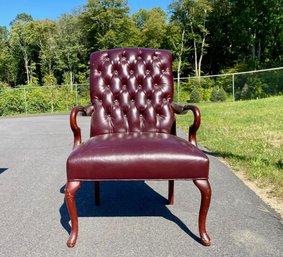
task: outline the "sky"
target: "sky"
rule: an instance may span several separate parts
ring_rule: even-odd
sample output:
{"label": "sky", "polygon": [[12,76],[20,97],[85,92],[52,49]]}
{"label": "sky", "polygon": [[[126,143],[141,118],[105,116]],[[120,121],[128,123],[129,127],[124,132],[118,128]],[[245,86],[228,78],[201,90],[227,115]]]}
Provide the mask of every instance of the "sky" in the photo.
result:
{"label": "sky", "polygon": [[[85,4],[88,0],[0,0],[0,26],[5,26],[9,29],[9,23],[15,18],[17,14],[22,13],[26,13],[31,15],[35,19],[41,19],[48,18],[54,20],[61,16],[62,14],[67,13],[71,13],[72,10]],[[168,6],[173,0],[128,0],[128,4],[130,8],[130,13],[133,13],[137,11],[141,8],[147,9],[151,9],[153,7],[160,7],[166,11],[168,11]]]}

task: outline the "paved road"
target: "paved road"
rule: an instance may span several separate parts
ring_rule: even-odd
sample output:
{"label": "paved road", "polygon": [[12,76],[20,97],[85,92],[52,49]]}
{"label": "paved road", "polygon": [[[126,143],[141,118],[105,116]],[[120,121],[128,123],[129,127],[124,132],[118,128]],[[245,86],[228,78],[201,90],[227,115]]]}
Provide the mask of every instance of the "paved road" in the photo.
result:
{"label": "paved road", "polygon": [[[82,257],[93,256],[103,257],[122,256],[152,257],[215,256],[263,256],[283,256],[283,224],[277,215],[268,207],[229,170],[226,166],[210,155],[211,165],[210,178],[213,194],[207,225],[212,241],[212,247],[204,247],[195,239],[198,234],[197,222],[200,194],[191,181],[176,182],[175,205],[166,207],[167,182],[112,182],[102,183],[102,202],[100,208],[93,205],[93,183],[84,183],[77,194],[79,221],[79,237],[75,249],[68,249],[65,244],[70,228],[63,192],[66,178],[65,173],[65,161],[72,148],[72,135],[69,127],[67,115],[46,116],[0,119],[0,256],[10,257],[25,256],[78,256]],[[89,129],[89,117],[78,117],[86,139]]]}

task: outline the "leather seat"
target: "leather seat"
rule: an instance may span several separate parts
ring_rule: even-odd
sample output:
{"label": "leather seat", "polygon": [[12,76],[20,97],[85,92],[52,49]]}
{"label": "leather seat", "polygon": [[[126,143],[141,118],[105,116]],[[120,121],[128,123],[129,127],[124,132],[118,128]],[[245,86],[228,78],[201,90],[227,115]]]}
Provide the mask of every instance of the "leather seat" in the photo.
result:
{"label": "leather seat", "polygon": [[69,179],[90,180],[140,180],[153,179],[157,180],[164,179],[202,179],[208,177],[209,162],[207,156],[196,147],[185,140],[170,134],[158,133],[115,133],[96,136],[91,138],[72,152],[67,161],[67,175]]}

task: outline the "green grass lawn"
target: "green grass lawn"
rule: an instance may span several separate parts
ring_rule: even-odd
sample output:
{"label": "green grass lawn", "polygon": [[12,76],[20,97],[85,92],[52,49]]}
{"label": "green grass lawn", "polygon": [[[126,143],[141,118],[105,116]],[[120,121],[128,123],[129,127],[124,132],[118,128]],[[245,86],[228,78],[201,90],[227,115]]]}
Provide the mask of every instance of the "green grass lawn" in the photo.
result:
{"label": "green grass lawn", "polygon": [[[218,103],[197,104],[201,111],[201,126],[197,135],[198,143],[209,149],[215,156],[223,157],[232,167],[235,171],[240,170],[244,172],[250,180],[255,180],[261,186],[269,186],[272,190],[272,194],[281,198],[283,197],[283,96],[279,96],[256,100]],[[186,130],[189,122],[193,119],[187,115],[177,117],[177,123],[179,127]]]}

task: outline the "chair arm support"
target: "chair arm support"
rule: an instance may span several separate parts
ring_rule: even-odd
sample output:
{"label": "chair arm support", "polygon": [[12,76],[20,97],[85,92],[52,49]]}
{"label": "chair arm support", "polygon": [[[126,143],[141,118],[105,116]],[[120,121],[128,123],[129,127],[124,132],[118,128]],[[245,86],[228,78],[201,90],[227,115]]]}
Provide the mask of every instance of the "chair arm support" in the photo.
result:
{"label": "chair arm support", "polygon": [[86,116],[90,116],[93,113],[94,109],[92,105],[89,105],[84,107],[80,106],[76,106],[72,108],[70,115],[70,126],[72,130],[74,137],[73,150],[81,144],[81,130],[79,126],[77,124],[77,115],[79,112],[83,112],[81,113]]}
{"label": "chair arm support", "polygon": [[174,113],[184,115],[182,114],[186,114],[190,109],[192,111],[194,116],[194,120],[193,124],[189,127],[189,134],[188,138],[189,142],[196,146],[197,146],[196,133],[199,127],[201,122],[201,118],[200,111],[198,107],[193,105],[187,105],[183,106],[175,103],[171,103]]}

